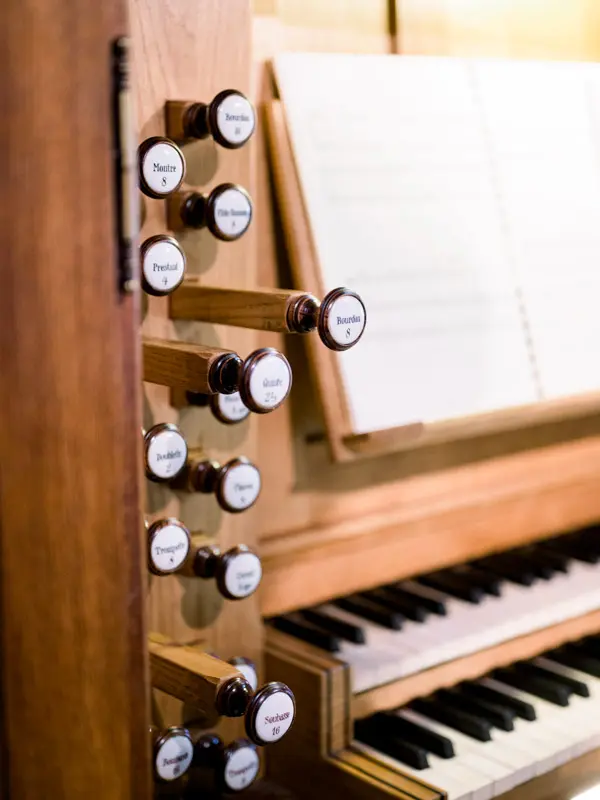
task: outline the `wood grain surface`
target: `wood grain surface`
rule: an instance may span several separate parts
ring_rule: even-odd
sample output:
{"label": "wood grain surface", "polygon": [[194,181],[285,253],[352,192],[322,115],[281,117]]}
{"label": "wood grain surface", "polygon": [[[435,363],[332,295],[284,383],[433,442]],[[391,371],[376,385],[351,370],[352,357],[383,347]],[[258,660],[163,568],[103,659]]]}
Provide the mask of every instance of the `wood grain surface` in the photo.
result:
{"label": "wood grain surface", "polygon": [[149,642],[151,685],[187,703],[195,708],[213,714],[219,690],[223,684],[234,678],[243,678],[242,674],[233,666],[196,648],[178,646],[150,638]]}
{"label": "wood grain surface", "polygon": [[149,798],[152,792],[147,734],[149,707],[144,613],[140,438],[141,418],[137,297],[121,297],[117,287],[115,184],[111,106],[111,44],[127,32],[125,2],[115,0],[92,5],[85,0],[45,0],[44,4],[6,0],[0,30],[3,118],[0,135],[3,158],[3,207],[0,223],[3,257],[0,263],[0,612],[0,784],[2,797],[34,800],[51,795],[56,800],[96,797],[111,800]]}
{"label": "wood grain surface", "polygon": [[214,393],[210,378],[211,367],[222,356],[231,351],[209,347],[199,344],[166,340],[153,337],[146,337],[143,342],[143,374],[144,380],[152,383],[199,393]]}
{"label": "wood grain surface", "polygon": [[288,307],[303,296],[301,291],[270,289],[238,290],[204,285],[196,277],[184,280],[178,290],[170,296],[170,311],[172,319],[187,319],[246,328],[286,333],[290,332],[287,323]]}

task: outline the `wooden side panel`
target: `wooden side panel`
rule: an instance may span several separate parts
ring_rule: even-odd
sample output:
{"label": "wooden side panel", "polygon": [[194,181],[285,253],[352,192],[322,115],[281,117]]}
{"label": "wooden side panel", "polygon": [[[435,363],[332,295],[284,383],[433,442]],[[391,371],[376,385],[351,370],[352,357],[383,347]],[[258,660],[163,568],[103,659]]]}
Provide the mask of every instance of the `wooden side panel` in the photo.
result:
{"label": "wooden side panel", "polygon": [[3,797],[36,800],[49,794],[56,798],[102,797],[110,800],[151,797],[147,727],[149,723],[143,598],[140,450],[141,412],[137,298],[118,293],[111,107],[111,41],[127,33],[125,3],[117,0],[92,5],[85,0],[46,0],[43,4],[6,0],[0,32],[3,119],[0,134],[3,157],[3,205],[0,228],[4,256],[0,262],[0,696],[1,784]]}

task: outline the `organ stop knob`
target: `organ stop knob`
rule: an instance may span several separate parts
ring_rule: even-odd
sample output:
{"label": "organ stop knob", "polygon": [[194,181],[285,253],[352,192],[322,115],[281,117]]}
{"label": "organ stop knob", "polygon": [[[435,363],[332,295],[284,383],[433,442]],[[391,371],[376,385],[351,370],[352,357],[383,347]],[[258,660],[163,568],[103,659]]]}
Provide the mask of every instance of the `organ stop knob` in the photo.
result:
{"label": "organ stop knob", "polygon": [[179,188],[183,181],[186,169],[185,160],[182,152],[174,142],[164,137],[152,137],[143,141],[138,150],[139,180],[141,191],[149,197],[156,199],[164,198]]}
{"label": "organ stop knob", "polygon": [[190,551],[191,541],[189,530],[178,520],[173,518],[163,518],[147,526],[147,547],[148,569],[155,575],[162,576],[177,572],[184,564]]}
{"label": "organ stop knob", "polygon": [[156,482],[169,481],[176,477],[185,466],[187,458],[187,444],[179,428],[171,423],[159,423],[151,428],[144,434],[143,443],[145,473],[147,478]]}
{"label": "organ stop knob", "polygon": [[229,663],[237,668],[241,672],[252,687],[255,692],[258,685],[258,675],[256,665],[253,661],[244,657],[235,657],[228,660]]}
{"label": "organ stop knob", "polygon": [[184,278],[186,263],[185,255],[177,240],[170,236],[164,235],[156,235],[145,240],[140,247],[140,257],[142,280],[142,287],[146,293],[155,296],[163,296],[168,294],[178,287]]}
{"label": "organ stop knob", "polygon": [[181,474],[179,479],[173,483],[175,488],[214,494],[220,506],[225,510],[231,513],[237,513],[247,510],[256,502],[260,493],[261,485],[260,470],[245,457],[236,457],[222,465],[217,462],[200,457],[196,459],[192,457],[188,462],[185,472]]}
{"label": "organ stop knob", "polygon": [[216,734],[211,733],[202,736],[195,742],[193,766],[204,772],[209,772],[212,778],[212,782],[221,792],[239,792],[251,785],[257,777],[260,765],[260,761],[256,745],[247,739],[239,739],[226,746]]}
{"label": "organ stop knob", "polygon": [[304,292],[277,289],[239,290],[205,286],[195,277],[184,280],[178,291],[171,296],[170,312],[173,319],[191,319],[254,329],[290,333],[307,333],[317,329],[322,342],[330,349],[340,351],[347,350],[358,342],[364,332],[366,323],[366,308],[359,294],[343,287],[331,290],[320,303],[313,295]]}
{"label": "organ stop knob", "polygon": [[194,753],[194,746],[189,731],[182,727],[171,727],[163,731],[157,731],[154,727],[150,729],[153,748],[153,769],[155,779],[161,782],[170,782],[177,779],[187,772],[192,764]]}
{"label": "organ stop knob", "polygon": [[259,585],[262,577],[262,565],[259,557],[255,552],[245,545],[239,545],[232,548],[223,553],[215,546],[210,545],[200,547],[191,555],[186,564],[185,573],[204,579],[215,579],[220,593],[229,600],[240,600],[248,597],[255,592]]}
{"label": "organ stop knob", "polygon": [[218,93],[210,103],[178,101],[167,101],[165,112],[168,135],[177,140],[194,138],[203,139],[210,136],[221,146],[228,149],[236,149],[244,145],[251,137],[255,129],[255,111],[252,104],[245,95],[233,88]]}
{"label": "organ stop knob", "polygon": [[245,420],[250,414],[250,410],[243,403],[239,392],[235,392],[229,395],[219,394],[208,395],[192,392],[187,392],[185,398],[190,405],[203,407],[208,406],[216,419],[225,424],[231,425],[239,423]]}
{"label": "organ stop knob", "polygon": [[167,217],[169,228],[176,231],[191,227],[197,229],[207,227],[214,236],[223,241],[233,241],[240,238],[247,230],[252,220],[253,208],[251,197],[244,188],[234,183],[224,183],[217,186],[207,195],[194,192],[172,194],[167,204]]}
{"label": "organ stop knob", "polygon": [[268,413],[281,405],[288,395],[292,384],[292,373],[289,363],[283,354],[273,348],[262,348],[251,353],[244,361],[235,353],[217,348],[177,341],[170,341],[146,337],[143,342],[143,377],[145,381],[203,394],[230,394],[239,390],[241,401],[254,413]]}
{"label": "organ stop knob", "polygon": [[287,685],[279,682],[269,682],[253,693],[251,685],[233,666],[195,648],[169,644],[164,637],[150,637],[149,647],[152,686],[181,700],[205,714],[213,713],[229,717],[244,717],[246,734],[255,744],[266,745],[279,740],[285,735],[293,723],[295,715],[295,699],[292,691]]}

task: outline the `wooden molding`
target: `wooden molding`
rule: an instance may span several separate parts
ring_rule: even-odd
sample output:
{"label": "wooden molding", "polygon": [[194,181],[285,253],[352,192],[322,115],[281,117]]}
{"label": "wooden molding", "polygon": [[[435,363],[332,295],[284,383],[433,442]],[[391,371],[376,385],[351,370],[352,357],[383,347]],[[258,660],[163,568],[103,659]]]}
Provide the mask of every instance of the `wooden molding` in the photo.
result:
{"label": "wooden molding", "polygon": [[272,538],[264,542],[261,552],[264,574],[261,590],[261,608],[266,617],[325,601],[331,598],[482,556],[493,551],[504,550],[588,524],[600,518],[600,495],[597,490],[600,467],[600,437],[591,438],[491,460],[480,464],[407,480],[397,492],[397,504],[388,504],[377,512],[340,523]]}

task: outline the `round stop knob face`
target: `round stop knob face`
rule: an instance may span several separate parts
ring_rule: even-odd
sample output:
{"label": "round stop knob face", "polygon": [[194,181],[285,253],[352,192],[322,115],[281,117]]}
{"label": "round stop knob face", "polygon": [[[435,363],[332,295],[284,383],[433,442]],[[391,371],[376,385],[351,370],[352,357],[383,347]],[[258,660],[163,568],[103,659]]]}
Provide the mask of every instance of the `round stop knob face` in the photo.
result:
{"label": "round stop knob face", "polygon": [[247,394],[245,400],[252,410],[263,413],[273,410],[281,405],[288,396],[292,383],[292,375],[291,368],[284,355],[275,350],[265,350],[257,356],[250,356],[248,360],[254,359],[250,369],[250,373],[247,385],[243,387]]}
{"label": "round stop knob face", "polygon": [[226,591],[233,599],[243,599],[251,595],[259,586],[262,576],[262,566],[259,558],[254,552],[243,552],[232,556],[227,559],[223,576],[223,584]]}
{"label": "round stop knob face", "polygon": [[236,92],[231,92],[215,102],[214,117],[218,142],[224,145],[235,148],[241,146],[252,136],[255,126],[255,114],[253,106],[245,96]]}
{"label": "round stop knob face", "polygon": [[187,455],[187,444],[179,429],[173,424],[161,424],[154,427],[147,432],[144,438],[145,446],[145,461],[146,473],[149,478],[159,481],[171,480],[179,473],[186,463]]}
{"label": "round stop knob face", "polygon": [[188,770],[191,764],[193,756],[193,746],[190,736],[185,731],[181,730],[177,732],[167,732],[157,745],[155,752],[154,766],[156,775],[161,781],[172,781],[178,778]]}
{"label": "round stop knob face", "polygon": [[231,394],[219,394],[211,396],[211,402],[215,415],[222,421],[226,423],[233,424],[240,422],[247,418],[250,413],[249,409],[245,406],[241,399],[239,391]]}
{"label": "round stop knob face", "polygon": [[145,241],[140,248],[143,283],[145,291],[151,294],[159,296],[168,294],[180,285],[184,276],[186,263],[184,253],[174,238],[166,236],[157,236]]}
{"label": "round stop knob face", "polygon": [[190,538],[189,531],[178,520],[166,519],[152,525],[149,530],[148,554],[149,558],[149,567],[154,574],[165,575],[174,572],[182,566],[187,557],[190,547]]}
{"label": "round stop knob face", "polygon": [[223,775],[223,780],[227,789],[234,792],[240,791],[246,788],[254,782],[259,770],[260,762],[258,754],[255,748],[248,742],[246,746],[240,746],[228,755],[225,765]]}
{"label": "round stop knob face", "polygon": [[260,473],[257,467],[250,463],[241,462],[228,469],[224,475],[220,489],[220,497],[223,507],[228,511],[238,512],[248,509],[257,501],[261,488],[261,482]]}
{"label": "round stop knob face", "polygon": [[366,322],[366,309],[361,299],[355,293],[340,289],[329,294],[323,301],[319,331],[322,339],[327,346],[335,350],[344,350],[353,346],[361,337],[364,331]]}
{"label": "round stop knob face", "polygon": [[153,198],[162,198],[176,190],[182,183],[185,173],[185,162],[182,152],[171,140],[155,137],[142,143],[139,150],[140,187],[144,193]]}
{"label": "round stop knob face", "polygon": [[238,669],[246,679],[250,685],[253,691],[256,691],[258,684],[258,676],[254,664],[244,659],[233,659],[229,662]]}
{"label": "round stop knob face", "polygon": [[255,694],[249,710],[246,715],[246,730],[249,737],[257,744],[264,745],[278,741],[288,732],[295,718],[295,701],[292,691],[284,684],[275,682],[266,685]]}
{"label": "round stop knob face", "polygon": [[212,203],[212,230],[215,235],[225,240],[234,240],[242,236],[249,226],[252,218],[252,204],[249,195],[239,187],[230,186],[222,191],[217,192]]}

